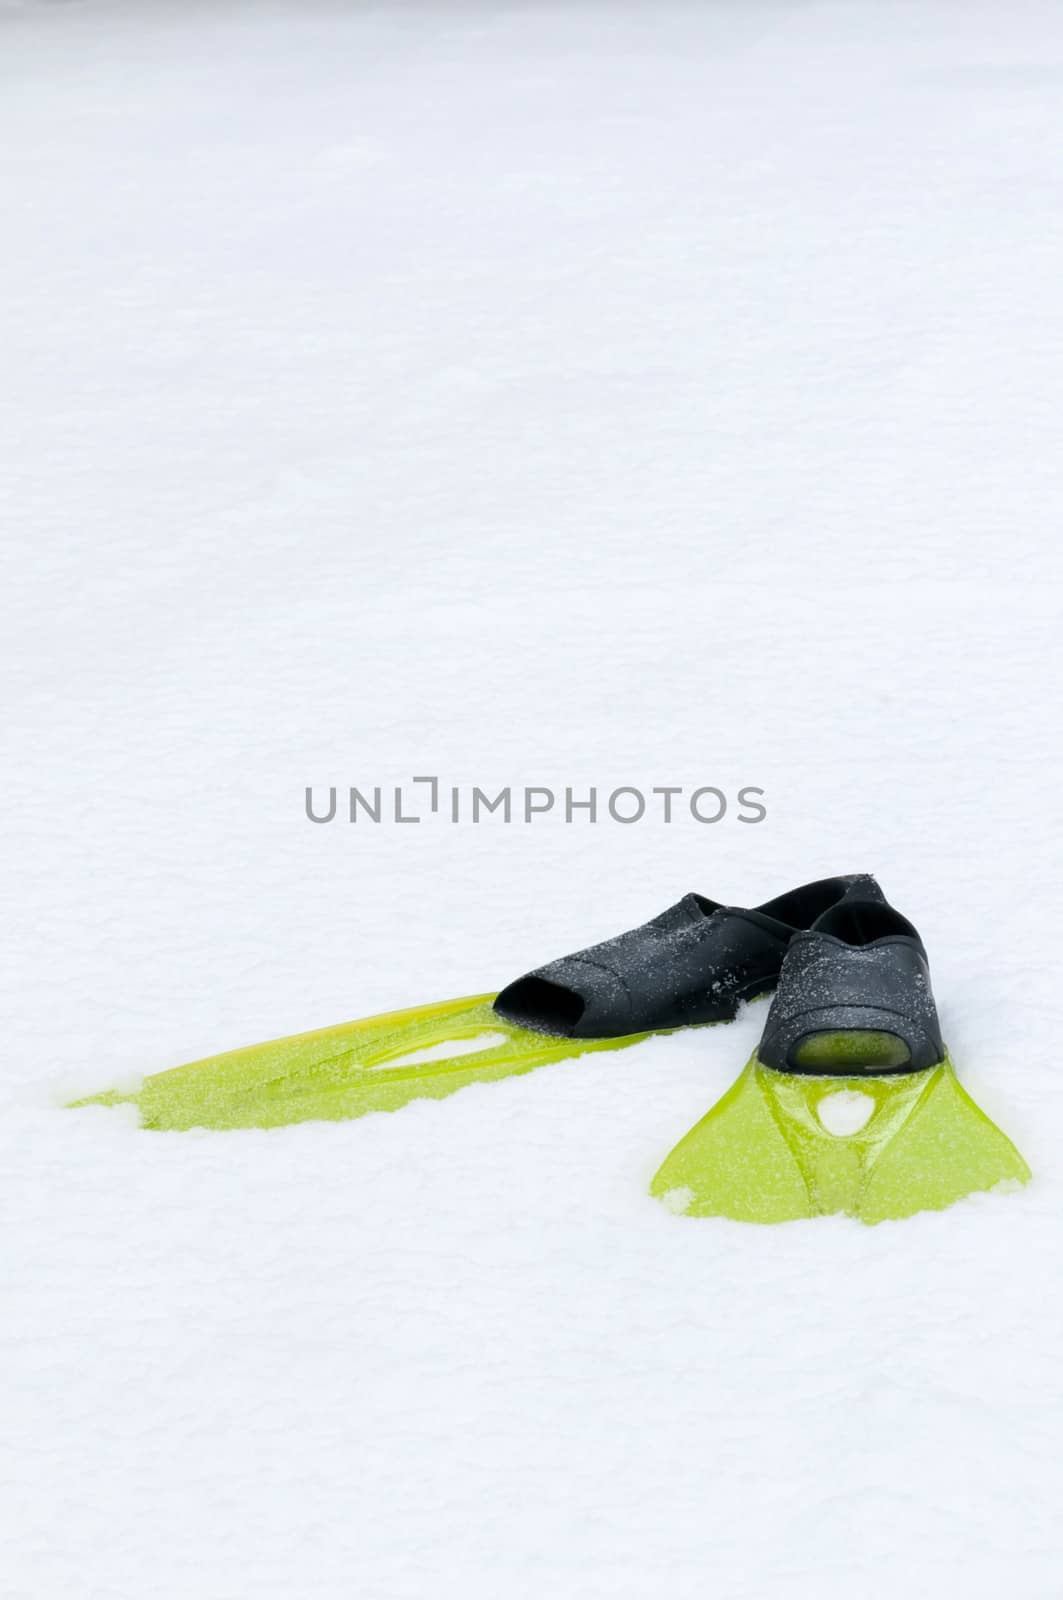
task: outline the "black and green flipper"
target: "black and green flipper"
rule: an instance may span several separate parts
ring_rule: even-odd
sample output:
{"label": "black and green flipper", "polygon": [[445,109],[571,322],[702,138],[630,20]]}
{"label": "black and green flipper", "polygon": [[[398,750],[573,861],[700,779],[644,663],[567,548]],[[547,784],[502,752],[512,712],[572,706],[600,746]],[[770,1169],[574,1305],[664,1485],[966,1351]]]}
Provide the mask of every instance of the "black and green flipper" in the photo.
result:
{"label": "black and green flipper", "polygon": [[400,1107],[417,1098],[444,1098],[469,1084],[496,1081],[584,1052],[621,1048],[654,1033],[733,1019],[742,1000],[773,990],[793,936],[851,894],[873,899],[882,894],[872,877],[856,874],[807,884],[755,909],[728,907],[693,893],[641,927],[535,970],[500,992],[396,1011],[210,1057],[148,1077],[135,1093],[108,1092],[77,1104],[135,1102],[144,1126],[156,1129],[272,1127],[307,1120],[340,1120]]}
{"label": "black and green flipper", "polygon": [[1024,1184],[1031,1174],[1020,1153],[961,1088],[942,1041],[925,950],[913,926],[887,905],[848,899],[791,942],[760,1046],[736,1083],[671,1152],[653,1179],[651,1191],[676,1213],[769,1223],[843,1212],[871,1224],[944,1207],[972,1193]]}

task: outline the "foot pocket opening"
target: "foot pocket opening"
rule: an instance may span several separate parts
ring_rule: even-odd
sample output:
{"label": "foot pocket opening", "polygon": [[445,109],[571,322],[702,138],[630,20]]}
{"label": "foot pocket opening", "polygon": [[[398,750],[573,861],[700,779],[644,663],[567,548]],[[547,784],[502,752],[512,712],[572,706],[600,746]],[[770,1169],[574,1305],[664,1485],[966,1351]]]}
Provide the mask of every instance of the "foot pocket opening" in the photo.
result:
{"label": "foot pocket opening", "polygon": [[535,976],[529,976],[518,980],[502,991],[495,1000],[495,1008],[499,1015],[516,1024],[563,1036],[571,1036],[585,1009],[585,1001],[580,995],[560,985]]}
{"label": "foot pocket opening", "polygon": [[796,1071],[837,1075],[898,1071],[909,1065],[912,1060],[908,1046],[902,1038],[890,1032],[871,1030],[821,1030],[804,1035],[790,1048],[787,1061]]}

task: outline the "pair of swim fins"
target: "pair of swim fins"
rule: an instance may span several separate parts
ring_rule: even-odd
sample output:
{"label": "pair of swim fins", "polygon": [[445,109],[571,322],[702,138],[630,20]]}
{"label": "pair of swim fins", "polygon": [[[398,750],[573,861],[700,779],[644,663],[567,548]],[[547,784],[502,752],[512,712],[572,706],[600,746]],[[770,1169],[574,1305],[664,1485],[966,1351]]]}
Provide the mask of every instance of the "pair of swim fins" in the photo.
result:
{"label": "pair of swim fins", "polygon": [[693,893],[639,928],[539,968],[497,993],[413,1008],[228,1053],[149,1077],[135,1094],[108,1093],[78,1104],[136,1102],[143,1126],[158,1129],[271,1127],[311,1119],[337,1120],[400,1107],[416,1098],[442,1098],[471,1083],[494,1081],[585,1052],[622,1048],[653,1034],[732,1020],[743,1002],[775,991],[760,1045],[737,1082],[671,1152],[652,1181],[651,1190],[673,1212],[767,1223],[841,1212],[872,1222],[943,1207],[969,1193],[1024,1183],[1031,1175],[1018,1151],[961,1089],[942,1041],[925,949],[913,925],[889,904],[873,877],[863,874],[809,883],[755,909],[732,908]]}

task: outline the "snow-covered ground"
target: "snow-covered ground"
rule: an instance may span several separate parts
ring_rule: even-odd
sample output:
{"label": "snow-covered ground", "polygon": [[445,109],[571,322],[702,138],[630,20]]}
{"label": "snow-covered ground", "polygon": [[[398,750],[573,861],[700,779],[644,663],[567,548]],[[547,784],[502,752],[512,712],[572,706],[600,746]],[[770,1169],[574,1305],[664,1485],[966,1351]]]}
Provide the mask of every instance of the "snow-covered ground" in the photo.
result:
{"label": "snow-covered ground", "polygon": [[[0,1076],[0,1590],[5,1600],[468,1600],[1057,1598],[1063,1594],[1061,1320],[1060,680],[1063,349],[1063,9],[1056,4],[132,5],[88,2],[0,9],[0,518],[2,522],[5,1046]],[[645,919],[688,890],[753,902],[813,875],[871,867],[927,937],[948,1040],[965,1082],[1032,1162],[1031,1188],[870,1230],[842,1218],[766,1229],[672,1217],[645,1195],[658,1162],[740,1070],[764,1017],[574,1061],[365,1121],[236,1134],[145,1134],[124,1110],[63,1111],[63,1100],[219,1049],[421,1000],[485,990],[543,959]],[[765,822],[448,822],[310,825],[304,786],[391,785],[432,773],[447,785],[763,787]]]}

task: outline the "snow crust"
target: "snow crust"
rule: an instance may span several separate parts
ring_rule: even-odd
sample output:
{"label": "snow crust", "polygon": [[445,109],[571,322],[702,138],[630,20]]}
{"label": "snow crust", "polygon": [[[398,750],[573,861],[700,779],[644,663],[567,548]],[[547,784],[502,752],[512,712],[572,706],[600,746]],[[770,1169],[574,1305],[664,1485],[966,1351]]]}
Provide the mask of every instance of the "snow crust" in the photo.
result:
{"label": "snow crust", "polygon": [[[1057,1598],[1061,1591],[1061,1315],[1060,606],[1063,14],[1055,5],[119,5],[91,2],[0,11],[0,593],[4,610],[3,1059],[0,1069],[0,1516],[4,1600],[422,1600],[426,1597],[787,1600]],[[131,1107],[66,1112],[63,1101],[219,1050],[407,1004],[482,991],[663,910],[688,890],[750,904],[817,875],[870,868],[926,937],[947,1040],[962,1080],[1031,1161],[1032,1186],[871,1230],[841,1218],[765,1229],[676,1216],[646,1196],[655,1167],[743,1068],[765,1012],[356,1122],[227,1135],[142,1133]],[[312,825],[302,810],[306,785],[400,785],[423,773],[455,785],[763,787],[765,822],[559,820]]]}

